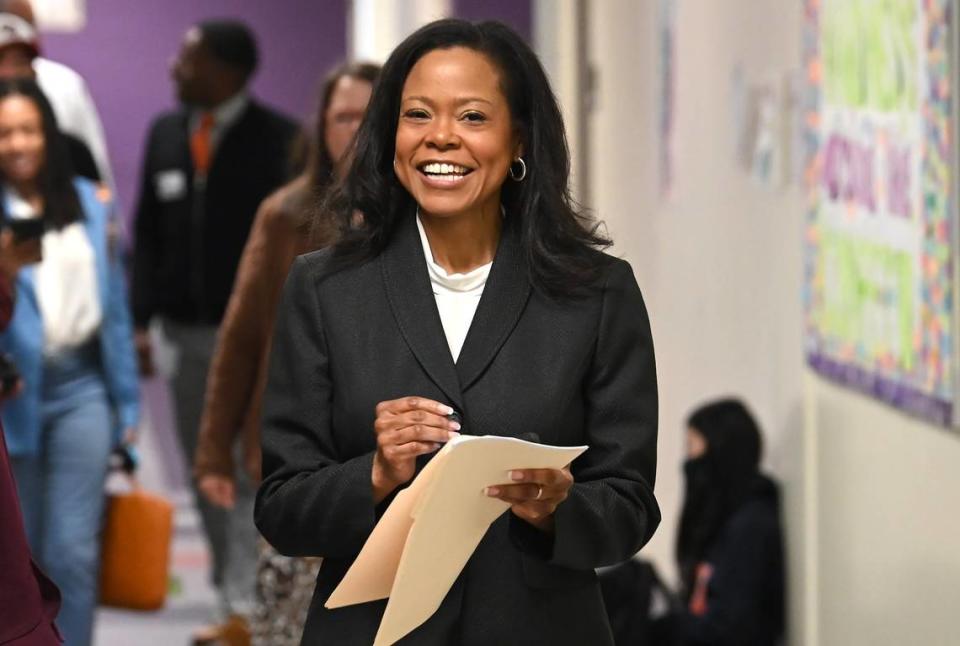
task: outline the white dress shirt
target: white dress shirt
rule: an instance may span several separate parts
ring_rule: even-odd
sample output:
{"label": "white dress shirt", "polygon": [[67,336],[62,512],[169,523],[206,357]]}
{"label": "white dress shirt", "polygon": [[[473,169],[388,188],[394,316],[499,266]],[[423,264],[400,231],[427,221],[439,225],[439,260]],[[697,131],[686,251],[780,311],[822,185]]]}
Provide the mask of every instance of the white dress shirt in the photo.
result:
{"label": "white dress shirt", "polygon": [[427,265],[428,273],[450,352],[455,362],[457,361],[478,305],[492,266],[492,262],[481,266],[467,273],[449,273],[435,261],[430,245],[419,217],[417,217],[417,224]]}

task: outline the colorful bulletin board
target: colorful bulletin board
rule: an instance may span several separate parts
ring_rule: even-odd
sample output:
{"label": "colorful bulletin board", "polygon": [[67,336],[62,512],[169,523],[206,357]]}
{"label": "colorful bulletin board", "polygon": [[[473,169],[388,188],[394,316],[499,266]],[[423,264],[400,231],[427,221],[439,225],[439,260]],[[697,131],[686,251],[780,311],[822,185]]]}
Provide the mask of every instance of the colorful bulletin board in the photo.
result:
{"label": "colorful bulletin board", "polygon": [[821,374],[937,424],[950,425],[953,421],[956,386],[954,286],[955,229],[953,87],[957,74],[951,54],[953,0],[805,0],[804,50],[808,93],[805,108],[807,163],[805,184],[808,212],[805,235],[805,349],[810,366]]}

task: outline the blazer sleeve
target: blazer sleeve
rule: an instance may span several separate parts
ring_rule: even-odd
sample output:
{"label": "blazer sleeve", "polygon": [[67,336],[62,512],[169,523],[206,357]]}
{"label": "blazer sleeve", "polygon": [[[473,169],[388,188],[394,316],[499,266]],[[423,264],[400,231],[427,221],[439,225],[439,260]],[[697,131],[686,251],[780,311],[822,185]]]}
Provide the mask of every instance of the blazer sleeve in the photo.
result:
{"label": "blazer sleeve", "polygon": [[137,328],[146,328],[155,312],[155,301],[157,290],[155,272],[158,264],[160,238],[158,226],[158,215],[159,204],[155,191],[150,160],[160,124],[154,124],[148,137],[141,175],[139,197],[135,213],[134,232],[134,246],[131,297],[134,323]]}
{"label": "blazer sleeve", "polygon": [[[553,543],[536,550],[552,564],[584,570],[617,563],[630,558],[649,540],[660,521],[660,512],[653,493],[655,479],[658,403],[655,361],[648,315],[638,286],[628,263],[617,260],[609,271],[605,285],[595,352],[584,387],[586,406],[586,441],[590,449],[571,465],[575,482],[564,501],[555,509]],[[531,544],[532,527],[511,516],[512,531],[522,546]]]}
{"label": "blazer sleeve", "polygon": [[329,369],[329,359],[316,286],[307,256],[299,256],[293,265],[282,295],[271,353],[263,416],[262,439],[263,480],[257,494],[254,521],[264,537],[281,553],[292,556],[350,557],[358,552],[375,525],[375,510],[371,480],[373,452],[346,459],[339,454],[332,426],[332,385]]}
{"label": "blazer sleeve", "polygon": [[230,477],[234,475],[233,447],[262,393],[256,392],[260,379],[262,365],[267,359],[268,346],[284,279],[294,258],[296,241],[291,221],[281,210],[280,195],[276,194],[262,204],[241,259],[234,288],[219,332],[217,345],[209,372],[194,468],[196,476],[214,473]]}
{"label": "blazer sleeve", "polygon": [[[122,253],[105,239],[104,248],[107,258],[107,271],[108,293],[106,307],[103,315],[110,350],[105,372],[106,384],[116,411],[117,420],[121,431],[127,429],[136,427],[139,421],[140,405],[139,375],[133,339],[133,331]],[[109,225],[110,216],[106,215],[104,225],[104,236],[108,236],[107,229]],[[108,206],[104,209],[108,215],[113,212],[112,206]]]}

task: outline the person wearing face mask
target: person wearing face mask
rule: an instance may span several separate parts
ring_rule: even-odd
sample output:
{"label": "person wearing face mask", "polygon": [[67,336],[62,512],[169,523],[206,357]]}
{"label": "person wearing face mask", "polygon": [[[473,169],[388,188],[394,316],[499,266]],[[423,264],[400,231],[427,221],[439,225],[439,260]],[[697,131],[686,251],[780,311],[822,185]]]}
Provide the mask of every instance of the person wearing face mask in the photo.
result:
{"label": "person wearing face mask", "polygon": [[644,303],[630,264],[601,252],[609,243],[593,220],[576,210],[569,193],[569,158],[560,110],[539,60],[522,38],[501,23],[440,20],[424,26],[401,43],[386,61],[357,134],[349,172],[327,203],[340,225],[336,245],[295,259],[282,294],[271,350],[261,432],[263,479],[257,495],[256,522],[264,537],[283,554],[323,557],[302,643],[370,646],[387,603],[383,600],[334,609],[324,607],[388,506],[443,444],[460,434],[536,437],[544,444],[590,448],[565,469],[516,469],[476,494],[507,503],[508,509],[491,525],[433,615],[398,642],[411,646],[530,644],[612,646],[612,636],[594,569],[630,558],[649,540],[661,519],[654,495],[658,403],[653,343]]}
{"label": "person wearing face mask", "polygon": [[[295,256],[330,245],[335,240],[336,226],[328,213],[318,212],[317,205],[330,186],[343,177],[349,165],[347,151],[365,111],[380,66],[368,63],[349,63],[334,69],[323,84],[305,172],[268,198],[260,207],[241,261],[210,368],[194,470],[201,491],[212,504],[224,508],[236,507],[234,452],[238,441],[242,439],[243,468],[252,481],[260,480],[260,458],[259,435],[261,404],[274,317],[284,279]],[[254,644],[275,646],[298,645],[318,566],[315,560],[283,558],[265,543],[260,553],[257,595],[250,626]]]}
{"label": "person wearing face mask", "polygon": [[36,265],[19,270],[15,280],[16,304],[11,324],[0,336],[0,351],[10,354],[22,377],[23,389],[0,411],[30,546],[40,565],[64,594],[57,625],[69,646],[87,646],[91,642],[99,569],[99,539],[105,502],[104,487],[111,449],[133,438],[139,417],[139,386],[122,259],[108,236],[112,207],[92,182],[74,176],[48,100],[32,80],[0,81],[0,209],[5,220],[39,220],[43,259]]}
{"label": "person wearing face mask", "polygon": [[684,610],[674,619],[679,643],[683,646],[774,646],[782,636],[784,627],[784,562],[778,486],[772,479],[759,471],[762,443],[759,427],[743,403],[734,399],[723,399],[702,405],[690,415],[687,425],[687,460],[684,465],[686,488],[678,534],[676,554],[680,577],[680,597]]}

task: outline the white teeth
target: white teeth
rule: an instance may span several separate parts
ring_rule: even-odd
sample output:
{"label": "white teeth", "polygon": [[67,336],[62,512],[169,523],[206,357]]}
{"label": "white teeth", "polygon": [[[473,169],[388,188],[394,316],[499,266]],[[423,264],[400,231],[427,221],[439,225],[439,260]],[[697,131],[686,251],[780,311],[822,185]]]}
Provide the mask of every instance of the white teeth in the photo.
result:
{"label": "white teeth", "polygon": [[431,178],[434,181],[438,181],[451,184],[459,182],[464,180],[465,175],[448,174],[450,175],[432,175]]}
{"label": "white teeth", "polygon": [[433,175],[446,176],[462,176],[468,173],[468,169],[458,165],[443,163],[438,163],[434,162],[423,166],[423,172]]}

